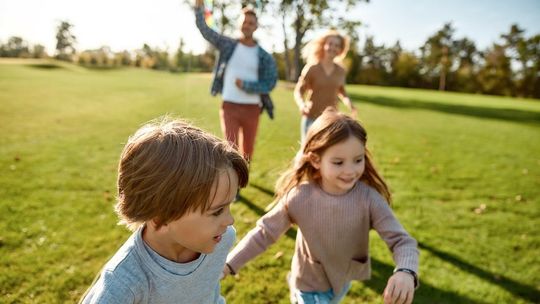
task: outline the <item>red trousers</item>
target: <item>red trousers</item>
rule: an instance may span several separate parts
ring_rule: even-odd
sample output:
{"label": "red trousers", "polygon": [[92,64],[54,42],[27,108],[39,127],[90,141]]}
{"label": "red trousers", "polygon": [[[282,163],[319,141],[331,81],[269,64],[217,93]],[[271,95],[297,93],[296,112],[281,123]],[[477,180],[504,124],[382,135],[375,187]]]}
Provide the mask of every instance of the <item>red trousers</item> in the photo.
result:
{"label": "red trousers", "polygon": [[248,161],[250,161],[253,154],[260,113],[260,107],[256,104],[241,104],[224,101],[220,111],[221,127],[224,136],[227,140],[235,145],[235,147],[239,148],[244,157]]}

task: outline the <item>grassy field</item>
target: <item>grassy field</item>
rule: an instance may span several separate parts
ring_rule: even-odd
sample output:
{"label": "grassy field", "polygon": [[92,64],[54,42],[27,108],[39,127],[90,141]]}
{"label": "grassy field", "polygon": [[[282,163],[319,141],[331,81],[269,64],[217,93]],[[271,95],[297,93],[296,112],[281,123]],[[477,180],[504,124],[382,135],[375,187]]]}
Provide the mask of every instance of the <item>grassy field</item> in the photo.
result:
{"label": "grassy field", "polygon": [[[144,122],[167,113],[186,118],[209,131],[219,134],[218,108],[220,100],[209,95],[210,74],[173,74],[136,69],[92,70],[52,62],[3,60],[0,66],[0,303],[52,303],[75,302],[89,285],[101,267],[131,233],[118,224],[113,210],[117,160],[126,138]],[[540,200],[540,102],[509,98],[378,87],[348,86],[349,92],[369,133],[368,145],[395,195],[394,210],[408,231],[419,241],[421,254],[420,276],[422,285],[416,294],[415,303],[540,303],[540,236],[539,232]],[[261,121],[249,185],[233,208],[239,239],[251,228],[271,201],[276,177],[288,164],[298,147],[299,119],[290,88],[281,83],[273,94],[276,106],[276,119],[272,122],[265,114]],[[222,292],[229,303],[287,303],[288,289],[285,281],[295,242],[289,232],[265,253],[247,265],[238,276],[222,281]],[[382,303],[380,295],[393,268],[392,256],[377,235],[372,234],[373,279],[354,284],[344,303]]]}

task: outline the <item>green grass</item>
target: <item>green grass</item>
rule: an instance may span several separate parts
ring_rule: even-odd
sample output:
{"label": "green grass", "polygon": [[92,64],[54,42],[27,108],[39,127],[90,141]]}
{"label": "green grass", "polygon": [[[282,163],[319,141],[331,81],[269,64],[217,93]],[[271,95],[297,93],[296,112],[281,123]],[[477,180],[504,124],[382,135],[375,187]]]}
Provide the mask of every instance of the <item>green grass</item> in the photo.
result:
{"label": "green grass", "polygon": [[[204,129],[219,134],[218,108],[221,100],[208,94],[211,74],[173,74],[135,69],[98,71],[47,61],[2,61],[0,67],[0,303],[56,303],[77,301],[101,267],[131,233],[118,224],[113,211],[117,160],[127,137],[146,121],[167,113],[187,118]],[[415,303],[540,303],[540,237],[537,229],[540,212],[540,101],[381,87],[348,86],[349,92],[369,133],[368,145],[395,195],[394,211],[407,229],[420,242],[421,254],[420,274],[422,287],[416,292]],[[262,116],[248,188],[242,191],[242,201],[233,205],[239,239],[251,228],[271,201],[275,179],[287,165],[298,147],[299,119],[290,88],[280,84],[273,94],[277,110],[274,122]],[[285,280],[294,246],[291,234],[287,234],[261,256],[248,264],[237,276],[222,281],[222,291],[229,303],[287,303],[288,290]],[[354,284],[344,303],[382,303],[380,295],[393,268],[391,254],[377,235],[372,234],[373,279]]]}

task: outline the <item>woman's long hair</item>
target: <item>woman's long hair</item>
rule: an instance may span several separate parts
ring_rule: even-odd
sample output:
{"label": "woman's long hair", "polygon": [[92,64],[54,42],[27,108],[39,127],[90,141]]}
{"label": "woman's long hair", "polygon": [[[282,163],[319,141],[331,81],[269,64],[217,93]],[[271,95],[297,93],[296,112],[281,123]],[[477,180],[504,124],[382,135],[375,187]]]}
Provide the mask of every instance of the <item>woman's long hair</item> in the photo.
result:
{"label": "woman's long hair", "polygon": [[342,51],[340,53],[334,60],[336,63],[341,64],[347,53],[349,48],[349,39],[335,30],[329,30],[320,36],[310,41],[302,50],[302,56],[306,61],[308,65],[317,63],[321,61],[324,55],[324,45],[327,39],[331,37],[337,37],[341,42]]}
{"label": "woman's long hair", "polygon": [[[354,119],[331,108],[327,108],[319,118],[313,123],[308,132],[301,151],[297,156],[292,167],[282,174],[276,184],[276,201],[278,201],[291,190],[304,181],[316,182],[320,184],[321,178],[319,171],[313,167],[310,161],[310,153],[314,153],[320,157],[328,148],[345,140],[352,136],[358,138],[365,146],[367,141],[367,133],[360,123]],[[382,177],[377,171],[373,163],[371,155],[366,146],[365,153],[365,170],[360,179],[363,182],[372,187],[386,199],[390,205],[391,200],[391,193],[386,183]]]}

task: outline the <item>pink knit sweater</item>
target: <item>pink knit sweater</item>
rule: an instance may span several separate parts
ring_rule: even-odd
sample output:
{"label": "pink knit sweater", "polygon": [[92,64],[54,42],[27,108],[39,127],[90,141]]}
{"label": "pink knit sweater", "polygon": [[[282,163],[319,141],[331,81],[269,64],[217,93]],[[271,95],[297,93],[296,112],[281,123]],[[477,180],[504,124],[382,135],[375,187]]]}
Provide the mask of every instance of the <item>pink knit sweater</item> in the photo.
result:
{"label": "pink knit sweater", "polygon": [[294,224],[298,225],[298,230],[291,272],[291,287],[306,291],[325,291],[332,288],[337,295],[350,280],[365,280],[370,278],[371,272],[370,258],[368,253],[369,229],[375,229],[391,250],[397,267],[410,269],[417,272],[418,268],[418,256],[417,243],[405,230],[397,220],[384,198],[372,188],[359,181],[348,193],[338,196],[326,193],[315,183],[305,183],[292,190],[269,212],[257,221],[257,226],[244,237],[228,256],[227,262],[236,271],[252,259],[264,251]]}

